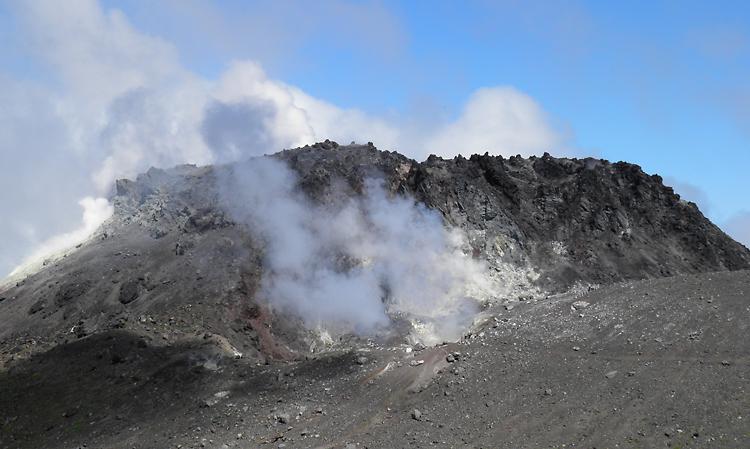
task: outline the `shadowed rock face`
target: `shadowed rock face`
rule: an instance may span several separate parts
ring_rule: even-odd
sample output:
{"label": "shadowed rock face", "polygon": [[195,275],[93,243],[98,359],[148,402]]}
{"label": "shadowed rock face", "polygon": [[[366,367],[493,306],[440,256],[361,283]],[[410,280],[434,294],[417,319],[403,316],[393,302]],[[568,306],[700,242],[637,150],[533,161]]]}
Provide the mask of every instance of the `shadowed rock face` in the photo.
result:
{"label": "shadowed rock face", "polygon": [[415,193],[425,203],[442,211],[447,221],[476,234],[475,247],[490,260],[530,266],[541,277],[534,283],[547,290],[561,291],[576,283],[609,283],[629,279],[644,279],[705,271],[742,269],[748,267],[748,250],[735,242],[704,217],[694,204],[683,201],[670,188],[663,185],[660,177],[647,175],[636,165],[589,159],[581,160],[556,159],[546,154],[540,158],[473,156],[469,159],[458,158],[448,161],[432,158],[420,166],[414,182]]}
{"label": "shadowed rock face", "polygon": [[[317,207],[335,210],[352,198],[367,196],[368,179],[377,179],[391,198],[406,197],[439,214],[447,228],[459,228],[465,236],[463,252],[474,260],[486,262],[486,275],[504,288],[485,308],[461,342],[432,348],[405,346],[403,322],[362,337],[345,333],[324,335],[266,301],[260,288],[269,271],[267,238],[231,211],[237,171],[250,162],[205,167],[181,166],[166,170],[152,169],[135,180],[118,180],[114,196],[115,214],[89,241],[0,292],[0,388],[23,392],[0,403],[1,443],[11,447],[64,447],[95,440],[106,447],[131,447],[136,424],[148,430],[152,447],[200,445],[208,425],[230,446],[297,441],[302,447],[342,447],[358,440],[379,446],[407,435],[410,445],[430,436],[451,446],[473,442],[510,448],[535,433],[549,444],[584,439],[606,446],[641,434],[628,419],[599,414],[605,406],[586,407],[617,390],[617,397],[632,393],[634,400],[606,400],[606,407],[621,409],[641,397],[623,385],[623,376],[667,405],[642,406],[636,419],[650,419],[692,405],[686,398],[671,404],[665,389],[641,376],[653,362],[667,379],[678,379],[682,358],[707,378],[731,367],[741,377],[746,370],[746,347],[730,348],[747,324],[746,301],[750,252],[707,220],[694,204],[683,201],[656,175],[647,175],[636,165],[599,160],[478,156],[446,160],[433,156],[421,163],[394,152],[380,151],[370,144],[341,146],[329,141],[265,157],[285,162],[295,175],[295,192]],[[685,422],[666,419],[667,434],[701,421],[698,414]],[[254,439],[221,431],[243,421]],[[251,412],[222,408],[227,397],[238,397]],[[42,392],[52,405],[42,414],[30,406]],[[531,397],[548,408],[530,409],[531,421],[519,412]],[[662,445],[662,431],[649,428],[647,441]],[[710,355],[710,366],[698,367],[697,348]],[[168,415],[173,423],[162,429],[149,420]],[[714,408],[711,416],[722,429],[732,429]],[[359,262],[340,258],[339,267],[356,267]],[[235,422],[211,423],[237,412]],[[565,414],[573,407],[586,423]],[[296,437],[284,436],[285,428],[295,426]],[[35,425],[21,425],[33,416],[42,416]],[[742,284],[730,294],[721,288]],[[698,382],[690,388],[709,391]],[[477,434],[477,421],[487,428]]]}
{"label": "shadowed rock face", "polygon": [[[701,214],[695,205],[682,200],[656,175],[648,176],[636,165],[590,159],[559,159],[547,155],[532,158],[480,156],[447,160],[432,156],[422,164],[394,152],[380,151],[370,144],[341,146],[331,141],[270,155],[286,163],[297,176],[297,190],[315,204],[326,206],[363,194],[366,179],[380,179],[390,195],[411,197],[439,213],[447,227],[460,227],[467,237],[466,253],[489,264],[487,274],[505,287],[499,302],[536,298],[592,285],[608,284],[628,279],[647,279],[703,272],[750,268],[750,251],[727,236]],[[7,342],[33,331],[40,339],[58,340],[62,332],[77,326],[81,333],[125,327],[144,320],[162,323],[176,335],[206,330],[221,334],[248,355],[281,357],[307,353],[316,340],[294,316],[279,320],[256,295],[264,274],[265,243],[247,223],[237,223],[226,207],[237,163],[220,166],[179,166],[169,170],[151,169],[134,181],[118,180],[113,201],[117,212],[92,240],[4,292],[0,310],[6,320],[0,334]]]}
{"label": "shadowed rock face", "polygon": [[[695,204],[684,201],[656,175],[648,176],[638,166],[622,162],[614,163],[592,159],[558,159],[548,155],[528,158],[475,155],[468,159],[462,157],[446,160],[433,156],[423,163],[417,163],[396,153],[380,152],[371,147],[342,147],[322,144],[285,152],[277,154],[301,175],[301,184],[310,195],[322,201],[332,193],[326,189],[334,179],[344,179],[351,195],[358,192],[364,176],[382,176],[393,193],[409,195],[440,212],[447,226],[458,226],[468,234],[474,257],[484,259],[523,294],[522,286],[531,291],[563,292],[575,284],[610,283],[628,279],[645,279],[708,271],[745,269],[750,266],[750,252],[725,234],[702,215]],[[509,271],[523,270],[523,279],[513,278]]]}

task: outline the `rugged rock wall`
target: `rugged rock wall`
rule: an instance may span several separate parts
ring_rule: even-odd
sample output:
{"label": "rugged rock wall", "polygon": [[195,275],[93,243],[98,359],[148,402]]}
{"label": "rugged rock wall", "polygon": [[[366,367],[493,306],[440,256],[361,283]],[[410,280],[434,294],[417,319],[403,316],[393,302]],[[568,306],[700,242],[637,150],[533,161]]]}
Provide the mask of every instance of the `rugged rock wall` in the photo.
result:
{"label": "rugged rock wall", "polygon": [[[446,160],[433,156],[421,164],[397,153],[376,150],[371,144],[342,146],[329,141],[270,156],[286,162],[299,176],[299,190],[316,204],[327,205],[363,193],[365,178],[378,178],[392,195],[410,196],[441,214],[447,227],[460,227],[467,234],[471,257],[488,260],[489,275],[507,287],[501,300],[514,300],[629,279],[657,278],[680,274],[750,268],[750,251],[730,238],[703,216],[694,204],[683,201],[657,176],[646,175],[637,165],[590,159],[559,159],[547,155],[532,158],[479,156]],[[226,180],[231,178],[232,165],[199,167],[181,166],[167,170],[151,169],[134,181],[118,180],[114,198],[115,216],[88,242],[0,294],[0,339],[7,344],[26,341],[31,336],[48,341],[71,339],[114,327],[134,329],[167,342],[186,334],[210,331],[224,336],[248,356],[285,358],[312,350],[320,343],[292,317],[279,318],[255,299],[264,271],[264,243],[247,224],[237,223],[226,211]]]}
{"label": "rugged rock wall", "polygon": [[301,184],[310,195],[323,202],[331,195],[332,180],[345,179],[350,195],[359,191],[363,176],[382,176],[393,193],[410,195],[441,213],[447,226],[460,226],[469,235],[474,257],[487,259],[500,277],[516,287],[516,292],[559,292],[576,285],[610,283],[628,279],[643,279],[709,271],[736,270],[750,267],[750,251],[730,238],[703,216],[695,204],[683,200],[656,175],[648,176],[637,165],[586,158],[582,160],[554,158],[548,154],[530,158],[475,155],[468,159],[459,156],[449,161],[433,156],[419,164],[399,154],[378,151],[372,146],[337,146],[331,142],[279,153],[301,176]]}
{"label": "rugged rock wall", "polygon": [[449,161],[432,158],[418,166],[413,183],[416,196],[430,206],[441,210],[449,223],[460,226],[472,234],[475,248],[490,260],[528,266],[540,276],[537,282],[547,290],[565,289],[575,283],[609,283],[627,279],[660,277],[704,271],[735,270],[749,267],[748,250],[735,242],[703,216],[695,205],[680,199],[657,175],[648,176],[636,165],[589,159],[581,160],[557,159],[546,154],[540,158],[473,156],[468,160],[460,157]]}

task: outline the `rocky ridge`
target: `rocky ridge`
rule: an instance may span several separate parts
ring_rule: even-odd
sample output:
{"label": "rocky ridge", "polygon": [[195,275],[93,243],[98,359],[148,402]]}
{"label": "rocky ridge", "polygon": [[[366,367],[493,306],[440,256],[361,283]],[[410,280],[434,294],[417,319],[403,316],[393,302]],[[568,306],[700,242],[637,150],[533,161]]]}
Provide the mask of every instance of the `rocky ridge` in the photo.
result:
{"label": "rocky ridge", "polygon": [[[1,387],[19,389],[22,399],[43,391],[52,404],[43,429],[25,423],[36,410],[11,397],[0,419],[5,425],[0,442],[10,447],[36,447],[95,438],[101,427],[84,425],[82,407],[103,424],[121,429],[107,437],[107,447],[131,447],[139,440],[133,426],[154,429],[141,414],[172,402],[175,425],[164,438],[155,436],[151,447],[209,444],[210,437],[193,440],[184,430],[201,433],[216,406],[239,394],[254,414],[252,445],[246,435],[229,440],[239,422],[221,424],[222,444],[250,447],[258,443],[290,444],[290,437],[279,426],[294,427],[305,447],[343,447],[356,437],[377,447],[383,442],[362,433],[391,422],[384,435],[401,431],[399,413],[426,427],[406,436],[411,445],[419,443],[423,433],[448,438],[452,425],[434,420],[442,406],[426,398],[457,393],[474,398],[468,408],[476,407],[483,389],[469,394],[461,379],[487,378],[467,364],[450,368],[469,351],[486,368],[492,353],[520,343],[544,376],[552,376],[554,355],[564,365],[581,350],[620,353],[619,328],[633,343],[646,334],[641,323],[615,323],[613,319],[630,299],[610,300],[597,294],[618,283],[718,272],[730,279],[733,271],[750,269],[750,252],[708,221],[694,204],[682,200],[655,175],[647,175],[635,165],[598,160],[478,156],[445,160],[434,156],[420,163],[393,152],[378,151],[372,144],[342,146],[329,141],[268,156],[285,162],[297,176],[297,191],[318,207],[335,207],[342,199],[366,195],[366,179],[378,179],[390,195],[411,198],[438,213],[447,227],[459,227],[466,236],[464,254],[487,263],[487,275],[505,288],[474,322],[461,343],[429,348],[408,345],[399,330],[374,336],[326,335],[304,326],[301,318],[280,312],[257,298],[266,269],[264,239],[247,223],[238,221],[227,208],[227,183],[237,165],[152,169],[133,181],[119,180],[112,200],[117,212],[92,239],[26,278],[3,287],[0,294]],[[524,383],[524,364],[510,351],[509,376],[495,379],[507,388],[508,378]],[[340,417],[339,423],[317,431],[295,428],[298,422],[311,426],[326,413]],[[58,385],[59,376],[39,373],[33,366],[59,366],[59,373],[79,379]],[[741,295],[721,301],[723,313],[743,309]],[[674,307],[680,296],[656,296],[646,310],[657,310],[663,297]],[[353,381],[360,388],[373,388],[367,398],[352,400]],[[104,407],[90,407],[97,394],[111,403]],[[542,388],[541,398],[557,395],[558,387]],[[184,398],[169,400],[180,384],[185,386]],[[568,321],[580,318],[589,323],[578,330]],[[469,421],[460,418],[454,426],[468,432]],[[708,299],[687,297],[684,308]],[[603,323],[610,339],[596,340]],[[95,396],[75,395],[86,384]],[[94,382],[81,368],[103,374]],[[321,382],[322,392],[313,384],[307,393],[303,382]],[[202,397],[206,385],[219,396]],[[558,312],[569,308],[576,313],[559,318]],[[564,431],[555,437],[582,438]],[[563,340],[547,341],[547,335],[560,335]],[[141,398],[134,402],[127,398],[133,391]],[[484,401],[498,406],[502,397]],[[530,423],[529,431],[546,432]],[[728,326],[719,335],[734,335]],[[595,309],[596,321],[585,319]],[[547,357],[538,351],[553,347]],[[590,357],[581,366],[597,363]],[[687,313],[679,322],[691,321]]]}
{"label": "rocky ridge", "polygon": [[[461,156],[448,160],[433,156],[419,164],[396,153],[381,152],[372,147],[338,147],[332,143],[281,152],[277,155],[301,175],[301,186],[314,197],[325,198],[332,179],[346,179],[351,193],[355,193],[364,176],[383,176],[392,192],[412,196],[443,215],[446,225],[460,227],[468,234],[474,257],[485,259],[499,272],[522,269],[530,287],[538,287],[541,292],[561,292],[576,284],[610,283],[630,279],[644,279],[699,272],[748,268],[750,261],[748,250],[735,242],[703,216],[695,204],[683,200],[656,175],[647,175],[637,165],[593,159],[560,159],[548,155],[530,158],[474,155],[467,159]],[[516,282],[526,284],[523,279],[517,277]]]}
{"label": "rocky ridge", "polygon": [[[381,179],[389,194],[411,197],[439,213],[447,227],[459,227],[467,237],[465,253],[488,264],[487,274],[504,288],[494,305],[628,280],[647,279],[703,272],[746,269],[750,267],[750,252],[706,219],[694,204],[680,199],[657,175],[649,176],[633,164],[590,159],[559,159],[546,154],[541,157],[459,156],[449,161],[433,156],[421,164],[394,152],[380,151],[370,144],[341,146],[329,141],[269,156],[285,162],[297,176],[297,189],[315,204],[324,205],[363,194],[365,178]],[[115,214],[88,243],[3,292],[0,307],[7,324],[0,330],[0,338],[12,341],[34,328],[38,339],[59,339],[62,331],[73,329],[80,336],[142,320],[178,324],[176,333],[206,329],[222,335],[249,356],[285,358],[322,344],[292,317],[280,320],[253,298],[264,274],[264,243],[247,223],[238,223],[227,209],[225,192],[235,164],[220,166],[179,166],[169,170],[152,169],[135,180],[118,180],[114,198]]]}

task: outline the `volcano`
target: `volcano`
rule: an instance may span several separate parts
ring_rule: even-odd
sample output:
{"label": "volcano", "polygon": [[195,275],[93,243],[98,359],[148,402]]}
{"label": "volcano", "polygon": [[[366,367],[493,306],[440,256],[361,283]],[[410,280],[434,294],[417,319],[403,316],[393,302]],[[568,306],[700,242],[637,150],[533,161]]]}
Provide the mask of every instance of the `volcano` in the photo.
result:
{"label": "volcano", "polygon": [[748,390],[750,347],[745,334],[750,322],[750,252],[705,218],[695,204],[683,200],[656,175],[649,175],[633,164],[593,159],[476,155],[448,160],[433,156],[422,162],[368,145],[342,145],[329,141],[236,163],[151,170],[133,180],[118,180],[111,197],[116,213],[86,242],[9,275],[0,288],[0,425],[0,447],[391,447],[522,446],[747,447],[750,441]]}

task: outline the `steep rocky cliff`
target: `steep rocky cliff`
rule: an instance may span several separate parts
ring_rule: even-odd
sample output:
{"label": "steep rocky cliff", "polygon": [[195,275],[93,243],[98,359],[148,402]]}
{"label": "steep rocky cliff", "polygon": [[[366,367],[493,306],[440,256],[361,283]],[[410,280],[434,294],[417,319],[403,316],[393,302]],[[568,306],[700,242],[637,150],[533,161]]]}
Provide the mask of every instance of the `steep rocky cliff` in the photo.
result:
{"label": "steep rocky cliff", "polygon": [[[341,146],[331,141],[265,156],[282,161],[294,172],[295,191],[316,207],[334,209],[350,199],[365,196],[367,179],[377,179],[392,198],[410,198],[438,213],[447,228],[459,228],[465,236],[461,250],[471,259],[486,262],[485,274],[499,289],[480,308],[631,279],[646,279],[704,272],[750,268],[750,252],[706,219],[694,204],[682,200],[656,175],[647,175],[636,165],[591,159],[560,159],[547,155],[529,158],[480,155],[444,160],[434,156],[420,163],[394,152],[380,151],[370,144]],[[248,356],[286,358],[308,353],[326,343],[291,314],[282,319],[257,295],[267,271],[266,238],[255,231],[252,221],[239,220],[230,204],[237,199],[236,173],[247,162],[218,166],[179,166],[169,170],[153,169],[133,180],[118,180],[113,201],[117,212],[90,241],[3,292],[0,308],[4,321],[0,334],[4,342],[24,341],[32,332],[39,341],[55,341],[113,328],[143,328],[168,341],[198,331],[211,331],[224,337]]]}
{"label": "steep rocky cliff", "polygon": [[529,158],[473,155],[469,159],[459,156],[449,161],[433,156],[420,164],[396,153],[380,152],[370,146],[337,147],[333,142],[278,153],[301,177],[301,185],[312,196],[322,201],[331,192],[334,179],[345,179],[350,193],[354,195],[365,176],[383,176],[393,192],[413,197],[441,213],[447,226],[458,226],[468,234],[475,257],[485,259],[504,277],[515,271],[524,274],[507,281],[538,287],[542,291],[563,291],[575,284],[611,283],[627,279],[644,279],[699,272],[743,269],[750,266],[750,251],[729,237],[702,215],[695,204],[683,200],[656,175],[648,176],[637,165],[593,159],[560,159],[548,155]]}

